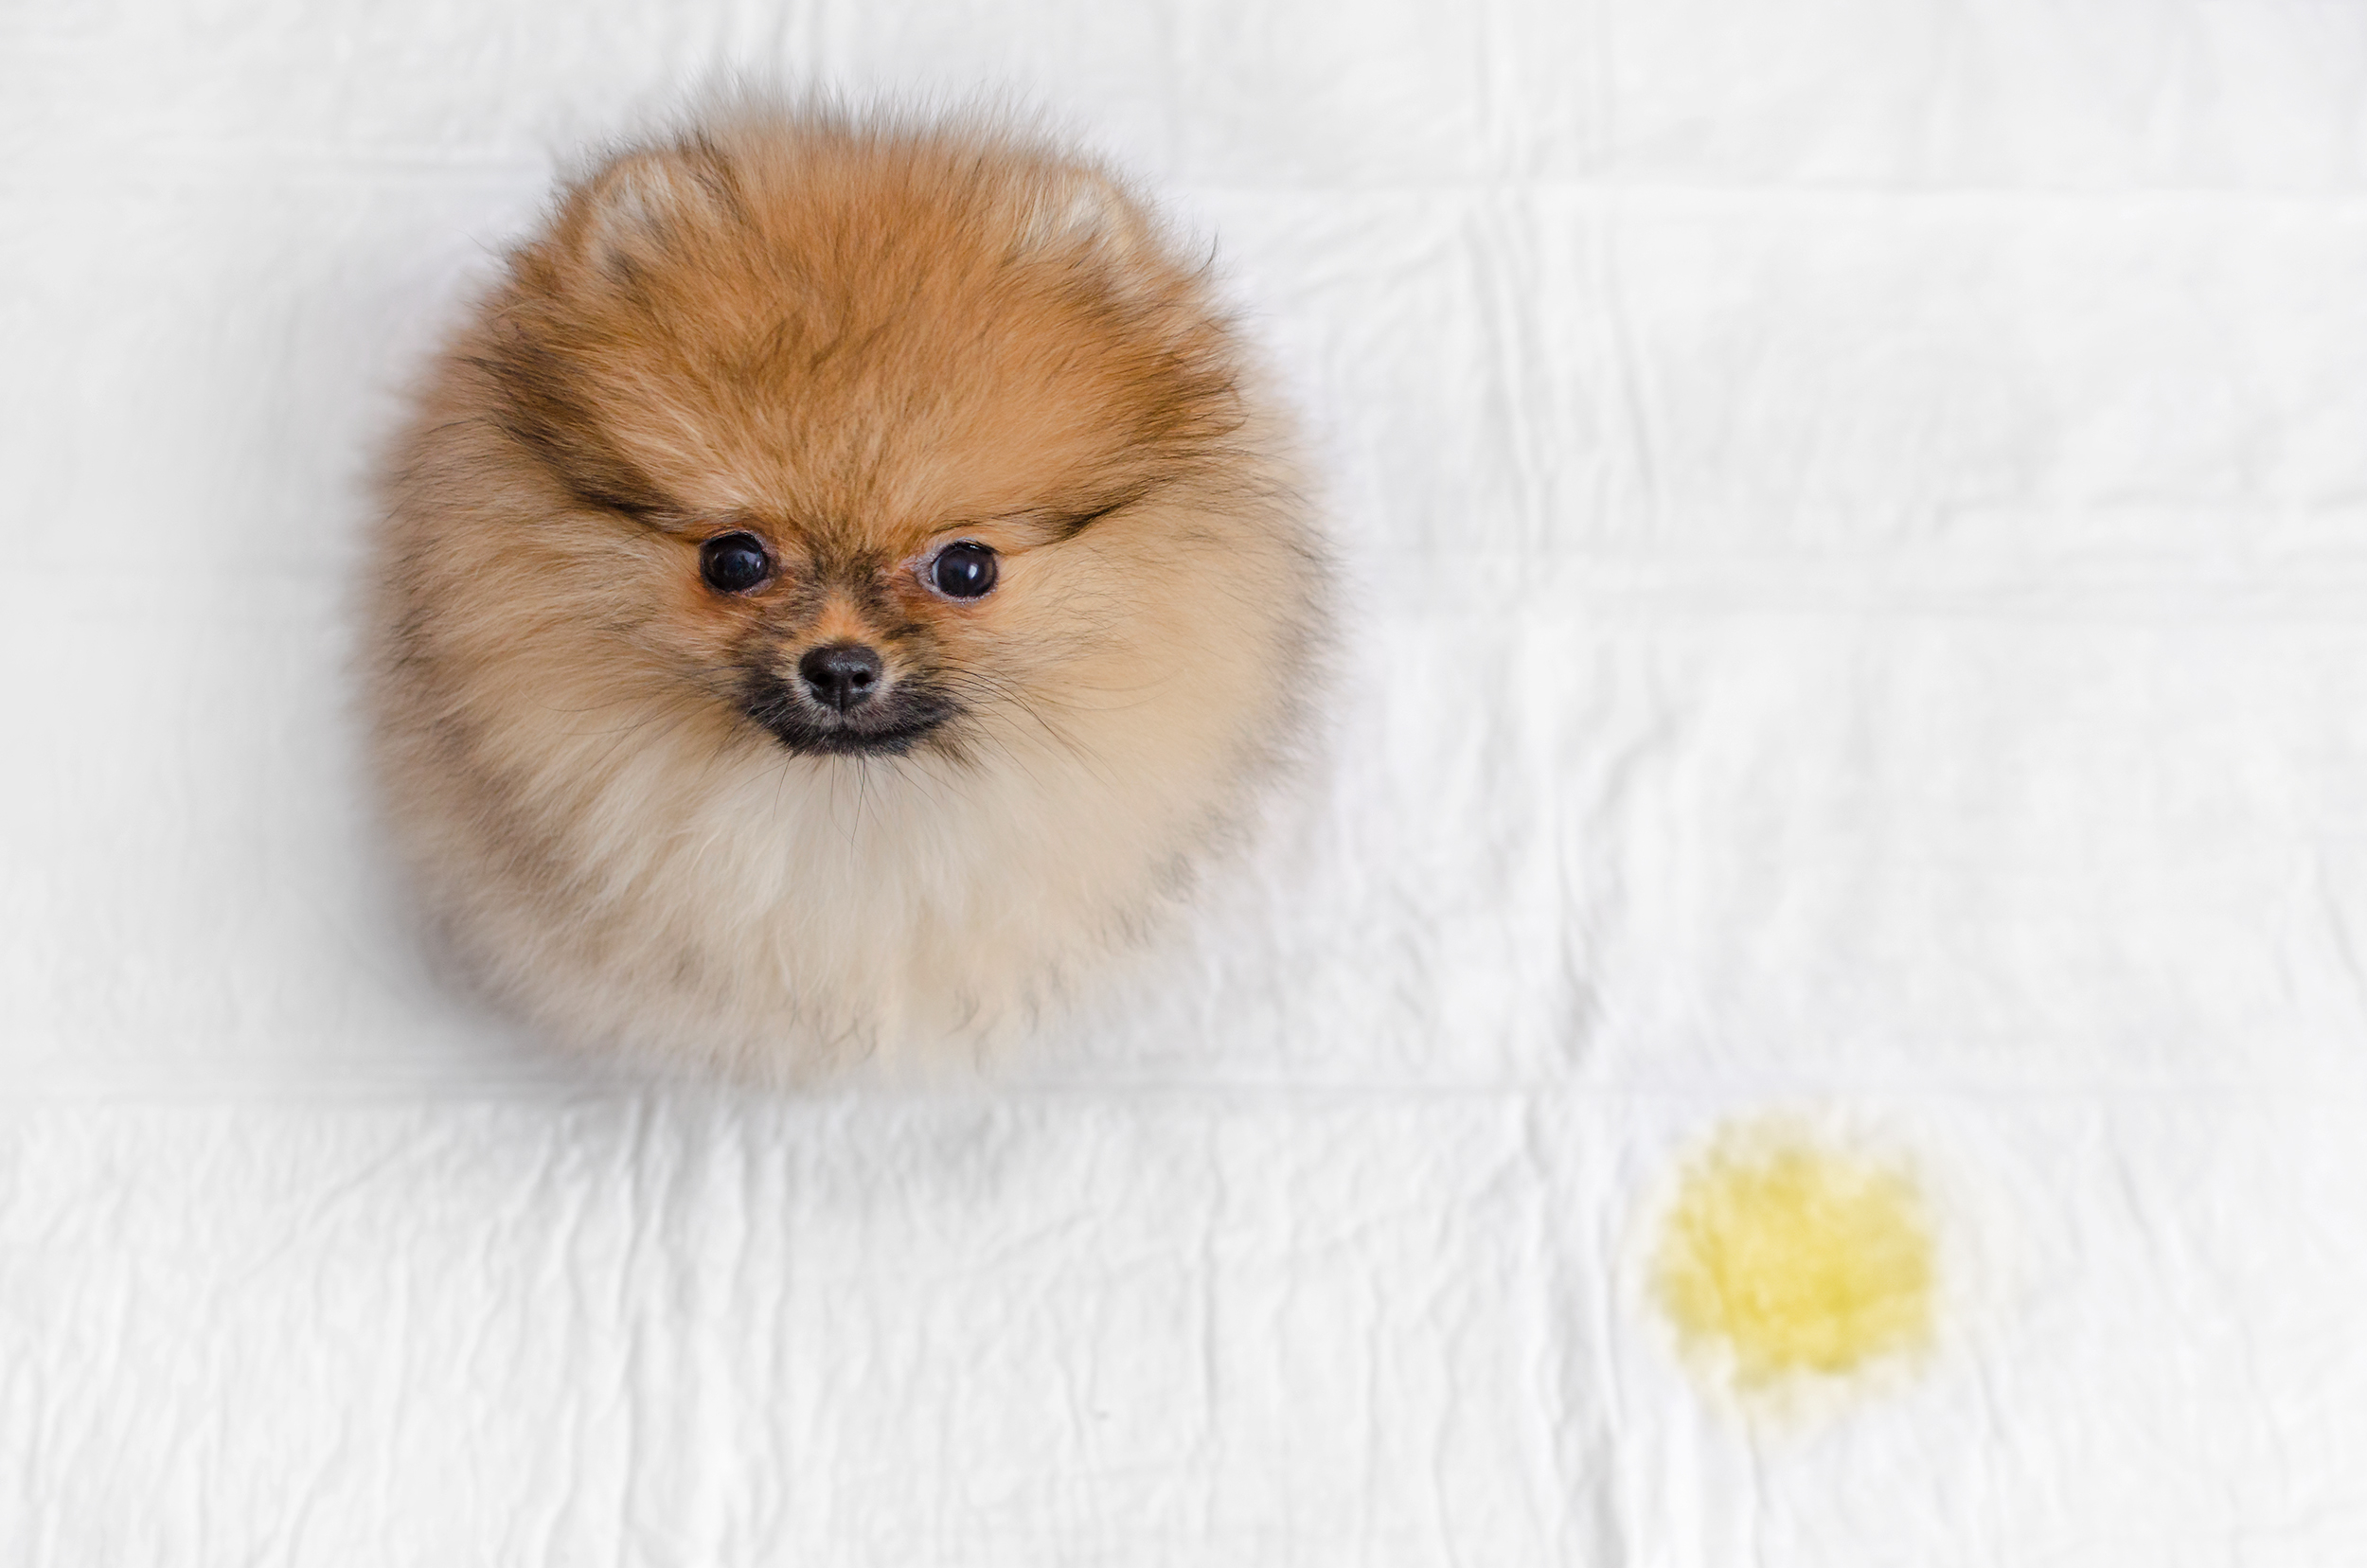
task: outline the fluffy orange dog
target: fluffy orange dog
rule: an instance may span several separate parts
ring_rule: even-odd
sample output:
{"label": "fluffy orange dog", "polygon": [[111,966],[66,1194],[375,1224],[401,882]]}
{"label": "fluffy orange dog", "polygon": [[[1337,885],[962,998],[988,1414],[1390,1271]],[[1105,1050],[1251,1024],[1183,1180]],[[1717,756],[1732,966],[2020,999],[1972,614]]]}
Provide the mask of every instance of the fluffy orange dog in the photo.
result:
{"label": "fluffy orange dog", "polygon": [[1158,921],[1287,749],[1313,678],[1324,578],[1276,417],[1195,265],[1105,172],[988,122],[902,126],[777,111],[741,115],[616,158],[572,188],[437,366],[397,456],[375,576],[373,712],[388,806],[431,911],[489,986],[551,1032],[776,1078],[852,1056],[1008,1034]]}

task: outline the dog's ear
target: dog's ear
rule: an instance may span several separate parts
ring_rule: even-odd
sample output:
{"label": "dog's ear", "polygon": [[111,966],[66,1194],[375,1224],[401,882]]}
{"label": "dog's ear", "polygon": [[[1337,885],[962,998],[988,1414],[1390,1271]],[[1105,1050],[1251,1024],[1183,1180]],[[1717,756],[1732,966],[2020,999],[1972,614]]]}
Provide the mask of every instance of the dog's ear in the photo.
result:
{"label": "dog's ear", "polygon": [[566,203],[561,228],[561,242],[578,261],[600,273],[619,276],[685,238],[721,222],[733,202],[726,169],[699,148],[632,152],[614,160],[578,187]]}
{"label": "dog's ear", "polygon": [[1123,263],[1134,259],[1148,249],[1150,236],[1141,210],[1113,180],[1096,170],[1065,168],[1054,174],[1035,192],[1022,235],[1021,247],[1031,253],[1052,255],[1097,252],[1109,259]]}

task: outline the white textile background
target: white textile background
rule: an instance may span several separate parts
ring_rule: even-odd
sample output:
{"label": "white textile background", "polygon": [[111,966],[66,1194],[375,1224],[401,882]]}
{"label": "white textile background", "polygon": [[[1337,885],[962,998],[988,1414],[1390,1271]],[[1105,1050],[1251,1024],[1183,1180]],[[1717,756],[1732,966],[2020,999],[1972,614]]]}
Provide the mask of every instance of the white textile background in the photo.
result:
{"label": "white textile background", "polygon": [[[2328,0],[1017,0],[0,2],[0,1561],[32,1564],[622,1564],[2322,1565],[2367,1559],[2367,9]],[[734,70],[909,97],[996,87],[1050,108],[1206,234],[1313,425],[1350,589],[1338,736],[1304,826],[1218,903],[1169,986],[970,1090],[776,1097],[614,1084],[540,1057],[436,985],[415,950],[362,810],[346,668],[369,462],[408,373],[547,192],[556,158]],[[1931,1345],[1808,1419],[1771,1417],[1687,1369],[1645,1286],[1653,1216],[1687,1152],[1732,1117],[1801,1115],[1911,1158],[1945,1241]]]}

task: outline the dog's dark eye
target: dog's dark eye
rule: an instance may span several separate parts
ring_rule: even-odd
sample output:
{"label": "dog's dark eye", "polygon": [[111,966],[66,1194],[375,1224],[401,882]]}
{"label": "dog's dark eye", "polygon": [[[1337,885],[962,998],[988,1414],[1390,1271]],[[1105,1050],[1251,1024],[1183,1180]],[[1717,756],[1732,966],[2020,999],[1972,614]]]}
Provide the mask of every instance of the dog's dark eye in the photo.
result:
{"label": "dog's dark eye", "polygon": [[710,539],[701,546],[701,571],[705,581],[717,591],[727,594],[741,594],[763,584],[772,575],[772,560],[762,541],[748,532],[732,532]]}
{"label": "dog's dark eye", "polygon": [[998,574],[998,561],[994,549],[976,542],[963,541],[950,544],[938,553],[929,568],[932,584],[940,592],[953,598],[972,598],[984,596],[994,587]]}

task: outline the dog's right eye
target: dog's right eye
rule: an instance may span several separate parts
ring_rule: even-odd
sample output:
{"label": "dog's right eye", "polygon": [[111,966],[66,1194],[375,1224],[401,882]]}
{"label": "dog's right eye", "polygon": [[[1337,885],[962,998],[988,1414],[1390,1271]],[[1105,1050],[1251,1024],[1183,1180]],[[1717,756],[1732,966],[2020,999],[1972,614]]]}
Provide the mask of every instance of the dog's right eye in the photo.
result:
{"label": "dog's right eye", "polygon": [[708,540],[701,546],[701,569],[703,579],[719,593],[741,594],[762,585],[773,574],[773,561],[761,539],[745,531],[723,534]]}

